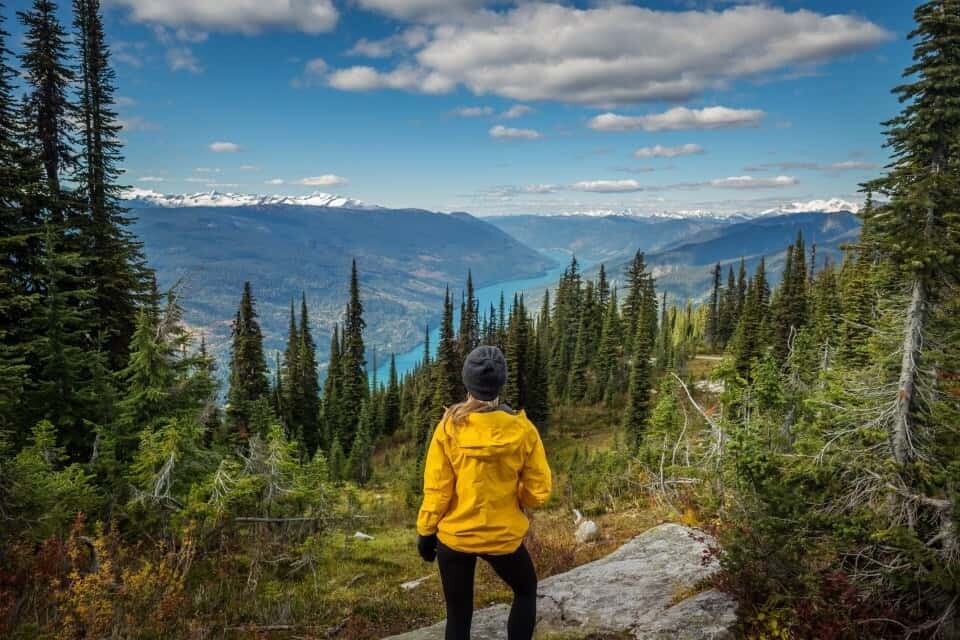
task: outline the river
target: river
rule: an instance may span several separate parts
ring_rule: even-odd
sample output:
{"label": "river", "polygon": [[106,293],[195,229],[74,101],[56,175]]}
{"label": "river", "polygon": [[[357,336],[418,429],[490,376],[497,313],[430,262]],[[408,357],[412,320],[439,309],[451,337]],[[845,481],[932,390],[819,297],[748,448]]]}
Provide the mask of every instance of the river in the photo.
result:
{"label": "river", "polygon": [[[515,293],[551,287],[557,283],[570,262],[571,254],[561,251],[541,252],[557,262],[557,266],[538,276],[492,284],[475,290],[481,316],[489,312],[491,304],[498,309],[502,291],[508,314]],[[415,347],[406,352],[396,355],[396,364],[399,377],[411,371],[422,361],[424,348],[422,341]],[[377,354],[378,366],[376,376],[377,383],[387,383],[389,373],[389,354]],[[431,328],[429,336],[431,348],[431,357],[435,357],[439,338],[439,326]],[[459,290],[455,290],[454,317],[455,330],[459,325],[460,310],[459,305],[460,298]],[[591,268],[593,263],[577,258],[581,271]]]}

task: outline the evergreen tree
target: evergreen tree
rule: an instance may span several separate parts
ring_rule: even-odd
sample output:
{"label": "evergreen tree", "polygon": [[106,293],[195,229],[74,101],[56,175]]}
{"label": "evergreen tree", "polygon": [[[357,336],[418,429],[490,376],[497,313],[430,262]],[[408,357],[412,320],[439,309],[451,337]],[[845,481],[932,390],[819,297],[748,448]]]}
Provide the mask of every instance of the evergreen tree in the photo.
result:
{"label": "evergreen tree", "polygon": [[342,393],[341,400],[343,409],[340,436],[342,446],[347,450],[351,449],[359,420],[359,410],[368,395],[368,379],[365,368],[366,364],[363,331],[365,324],[363,317],[363,307],[360,297],[356,261],[352,261],[349,298],[346,310],[343,332],[343,348],[340,355],[342,375],[341,389]]}
{"label": "evergreen tree", "polygon": [[298,330],[299,346],[297,358],[299,373],[298,379],[299,387],[298,397],[299,431],[306,457],[311,460],[321,445],[322,435],[319,422],[320,408],[320,386],[316,353],[316,346],[312,336],[305,292],[301,298],[300,325]]}
{"label": "evergreen tree", "polygon": [[712,289],[708,304],[706,333],[706,337],[708,348],[712,351],[716,351],[721,341],[720,336],[721,281],[722,271],[721,265],[718,261],[712,272]]}
{"label": "evergreen tree", "polygon": [[731,266],[728,271],[727,283],[722,296],[718,313],[718,340],[720,348],[726,348],[738,324],[741,310],[738,307],[738,285],[734,275],[733,269]]}
{"label": "evergreen tree", "polygon": [[465,300],[462,307],[458,337],[459,362],[463,362],[468,354],[480,344],[479,310],[473,283],[472,272],[468,271]]}
{"label": "evergreen tree", "polygon": [[625,272],[625,283],[627,291],[624,301],[622,314],[624,327],[624,348],[627,353],[633,353],[632,341],[637,331],[636,323],[639,316],[643,298],[644,282],[647,273],[643,251],[637,251],[632,261]]}
{"label": "evergreen tree", "polygon": [[25,121],[30,123],[27,133],[30,143],[35,146],[44,170],[53,225],[59,225],[67,222],[65,211],[68,202],[62,186],[63,173],[72,174],[76,164],[76,158],[73,150],[76,134],[77,108],[69,99],[68,93],[76,77],[69,65],[68,38],[57,16],[57,5],[49,0],[34,0],[30,10],[17,13],[25,31],[24,50],[20,57],[28,89],[25,104]]}
{"label": "evergreen tree", "polygon": [[79,105],[80,145],[75,179],[78,185],[76,197],[85,214],[81,217],[80,240],[87,260],[86,275],[94,285],[95,333],[103,342],[113,367],[124,366],[136,316],[137,305],[144,292],[147,274],[140,244],[127,228],[131,222],[120,202],[120,188],[116,183],[120,175],[120,124],[114,108],[115,74],[110,65],[110,52],[106,43],[100,11],[100,0],[74,0],[76,39],[79,50],[78,78],[80,86]]}
{"label": "evergreen tree", "polygon": [[522,296],[515,295],[507,331],[507,338],[505,358],[507,362],[507,368],[509,373],[507,383],[501,393],[501,400],[516,409],[526,409],[529,401],[530,356],[529,352],[530,332],[529,319],[527,315]]}
{"label": "evergreen tree", "polygon": [[465,392],[462,385],[457,344],[453,332],[453,304],[448,288],[444,300],[444,310],[441,323],[435,368],[435,389],[434,406],[435,414],[440,415],[443,409],[463,399]]}
{"label": "evergreen tree", "polygon": [[401,411],[401,395],[397,372],[395,354],[391,354],[388,381],[384,399],[383,418],[384,433],[391,436],[397,429],[400,423]]}
{"label": "evergreen tree", "polygon": [[326,378],[324,382],[322,405],[323,422],[322,426],[323,444],[329,447],[333,442],[339,431],[340,420],[340,386],[342,371],[340,364],[340,349],[339,326],[335,324],[331,340]]}
{"label": "evergreen tree", "polygon": [[254,423],[254,402],[270,397],[266,363],[263,348],[263,337],[257,318],[254,299],[250,282],[245,282],[243,292],[232,331],[232,345],[227,414],[229,430],[232,436],[244,440],[250,437]]}
{"label": "evergreen tree", "polygon": [[597,378],[599,389],[596,395],[598,401],[601,397],[608,407],[612,405],[614,397],[619,389],[621,353],[620,349],[623,342],[616,288],[610,294],[605,314],[603,328],[597,356]]}
{"label": "evergreen tree", "polygon": [[290,306],[288,332],[284,353],[282,367],[278,366],[278,383],[275,387],[275,393],[282,384],[282,394],[278,394],[277,414],[285,428],[288,436],[299,437],[301,424],[303,416],[301,415],[302,399],[300,395],[302,372],[300,361],[300,338],[294,308],[294,304],[291,299]]}
{"label": "evergreen tree", "polygon": [[657,300],[652,277],[644,276],[637,311],[635,336],[632,342],[633,350],[631,357],[626,409],[625,410],[623,424],[627,439],[627,444],[631,451],[636,451],[642,442],[650,413],[650,394],[652,382],[651,359],[655,343],[656,333]]}

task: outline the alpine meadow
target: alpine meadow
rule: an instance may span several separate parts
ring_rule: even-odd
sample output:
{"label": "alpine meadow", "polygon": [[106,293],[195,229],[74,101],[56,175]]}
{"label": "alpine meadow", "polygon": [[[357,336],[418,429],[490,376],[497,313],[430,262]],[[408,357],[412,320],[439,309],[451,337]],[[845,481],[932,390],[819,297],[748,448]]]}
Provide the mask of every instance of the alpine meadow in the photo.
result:
{"label": "alpine meadow", "polygon": [[[449,568],[455,513],[467,512],[480,538],[517,525],[534,567],[535,639],[958,639],[960,629],[960,0],[587,1],[385,0],[0,0],[0,636],[13,639],[452,638],[455,609]],[[478,550],[472,638],[505,638],[516,630],[522,593],[493,555]],[[478,352],[503,354],[507,375],[489,399],[476,392],[471,372]],[[486,443],[467,433],[483,411],[533,426],[520,450],[499,421]],[[540,452],[539,489],[550,498],[533,512],[531,462]],[[505,505],[486,481],[519,487]],[[461,439],[448,460],[441,441],[450,428]],[[423,530],[424,512],[437,515],[440,536]]]}

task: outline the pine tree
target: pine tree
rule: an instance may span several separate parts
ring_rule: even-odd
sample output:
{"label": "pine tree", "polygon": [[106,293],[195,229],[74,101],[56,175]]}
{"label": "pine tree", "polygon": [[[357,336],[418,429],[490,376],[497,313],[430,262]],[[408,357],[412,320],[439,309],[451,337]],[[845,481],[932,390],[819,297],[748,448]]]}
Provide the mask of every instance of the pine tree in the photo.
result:
{"label": "pine tree", "polygon": [[401,395],[397,372],[395,354],[391,354],[388,382],[384,400],[383,419],[384,433],[388,435],[395,433],[400,423],[401,413]]}
{"label": "pine tree", "polygon": [[722,296],[718,313],[719,347],[726,348],[738,324],[741,310],[738,307],[738,287],[732,267],[730,267],[728,271],[727,283]]}
{"label": "pine tree", "polygon": [[619,390],[620,368],[621,357],[620,346],[623,342],[616,288],[610,294],[605,314],[603,328],[597,356],[597,379],[599,388],[597,394],[597,400],[602,398],[608,407],[612,405],[614,397]]}
{"label": "pine tree", "polygon": [[28,89],[25,104],[25,120],[31,124],[28,134],[31,143],[35,144],[43,167],[53,224],[60,225],[67,222],[65,211],[67,199],[61,185],[64,172],[71,174],[77,162],[73,150],[76,134],[74,123],[77,119],[77,108],[69,101],[68,93],[75,77],[69,63],[67,36],[57,17],[57,5],[49,0],[34,0],[30,10],[18,12],[18,16],[25,29],[24,50],[20,57]]}
{"label": "pine tree", "polygon": [[440,327],[439,341],[437,348],[437,360],[435,364],[435,386],[434,409],[437,415],[441,414],[443,409],[463,399],[465,392],[463,388],[461,379],[457,344],[453,332],[453,304],[448,288],[444,300],[444,310]]}
{"label": "pine tree", "polygon": [[644,255],[642,251],[637,251],[625,274],[625,283],[627,291],[624,301],[622,314],[625,331],[624,336],[625,340],[624,347],[627,353],[633,353],[632,339],[636,334],[636,324],[642,303],[644,280],[647,274]]}
{"label": "pine tree", "polygon": [[323,422],[322,426],[323,444],[328,447],[332,444],[339,431],[340,419],[340,406],[341,389],[340,385],[342,374],[340,363],[340,349],[339,326],[335,324],[331,338],[327,374],[324,384],[322,403]]}
{"label": "pine tree", "polygon": [[466,290],[466,294],[462,309],[458,336],[459,362],[463,362],[468,354],[480,344],[479,310],[473,283],[472,272],[468,271]]}
{"label": "pine tree", "polygon": [[80,88],[79,104],[80,140],[76,179],[78,186],[76,197],[85,214],[81,219],[80,241],[87,259],[86,274],[94,285],[95,331],[104,344],[114,368],[124,366],[140,299],[144,293],[148,274],[140,243],[127,228],[131,221],[120,203],[120,188],[116,183],[121,173],[118,165],[121,161],[119,133],[121,129],[114,107],[115,75],[110,65],[110,52],[106,43],[100,11],[100,0],[74,0],[76,39],[80,53],[78,73]]}
{"label": "pine tree", "polygon": [[369,395],[363,334],[365,323],[363,319],[363,306],[360,298],[357,268],[355,259],[351,268],[349,299],[346,310],[343,332],[344,345],[340,355],[342,375],[342,402],[343,410],[340,434],[341,443],[345,450],[349,450],[352,446],[359,420],[359,410],[363,402]]}
{"label": "pine tree", "polygon": [[299,370],[299,377],[298,407],[300,434],[307,459],[312,459],[321,445],[322,436],[319,422],[320,408],[320,386],[316,353],[316,346],[312,336],[305,292],[301,298],[300,325],[297,333],[299,345],[297,359]]}
{"label": "pine tree", "polygon": [[712,351],[716,351],[721,341],[720,330],[721,286],[721,282],[722,270],[721,265],[718,261],[712,272],[712,290],[708,305],[706,333],[706,337],[708,348]]}
{"label": "pine tree", "polygon": [[877,242],[880,254],[902,268],[901,274],[912,293],[905,314],[901,365],[895,398],[896,413],[891,432],[894,459],[901,464],[914,458],[913,433],[928,409],[917,391],[924,370],[923,345],[931,306],[939,302],[946,289],[960,279],[960,235],[956,212],[960,203],[960,180],[958,176],[960,125],[960,52],[956,44],[960,22],[957,0],[933,0],[918,7],[914,14],[917,26],[910,36],[914,40],[914,64],[904,72],[910,81],[893,90],[905,106],[900,115],[885,123],[888,146],[893,149],[894,162],[886,176],[866,184],[864,189],[889,197],[887,203],[866,209],[864,217],[865,232]]}
{"label": "pine tree", "polygon": [[610,285],[607,278],[604,264],[601,262],[597,284],[597,303],[601,309],[605,309],[609,300],[610,290]]}
{"label": "pine tree", "polygon": [[291,299],[287,339],[281,368],[278,363],[278,378],[279,384],[275,386],[275,393],[281,384],[283,388],[277,408],[278,416],[285,427],[289,437],[299,437],[302,418],[301,412],[302,400],[300,393],[301,388],[300,339],[293,303]]}
{"label": "pine tree", "polygon": [[508,372],[508,380],[501,394],[501,400],[516,409],[526,409],[530,399],[529,395],[530,357],[529,351],[530,333],[530,326],[522,296],[515,295],[507,331],[506,357]]}
{"label": "pine tree", "polygon": [[645,276],[641,290],[637,311],[635,336],[632,342],[633,350],[631,357],[626,409],[623,424],[627,439],[627,443],[631,451],[636,451],[642,442],[650,413],[650,394],[652,382],[651,361],[656,335],[657,300],[652,277]]}
{"label": "pine tree", "polygon": [[233,338],[227,412],[229,429],[233,437],[245,440],[252,434],[254,411],[254,402],[270,397],[266,363],[263,348],[263,337],[257,318],[254,299],[250,282],[245,282],[242,296],[232,331]]}

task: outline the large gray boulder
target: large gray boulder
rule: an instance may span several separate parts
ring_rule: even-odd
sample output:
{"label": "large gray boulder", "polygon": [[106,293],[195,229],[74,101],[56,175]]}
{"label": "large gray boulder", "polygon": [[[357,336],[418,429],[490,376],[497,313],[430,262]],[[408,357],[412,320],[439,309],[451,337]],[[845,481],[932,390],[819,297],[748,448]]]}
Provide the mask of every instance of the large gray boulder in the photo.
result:
{"label": "large gray boulder", "polygon": [[[733,637],[733,630],[737,621],[735,604],[730,597],[715,590],[700,591],[692,595],[695,587],[720,569],[717,560],[706,552],[712,540],[702,532],[675,524],[663,524],[639,535],[606,557],[543,580],[539,583],[537,636],[549,636],[550,632],[625,632],[639,639],[713,640]],[[497,605],[474,612],[472,638],[476,640],[490,640],[506,638],[507,605]],[[442,640],[445,624],[441,623],[392,637],[393,640]]]}

